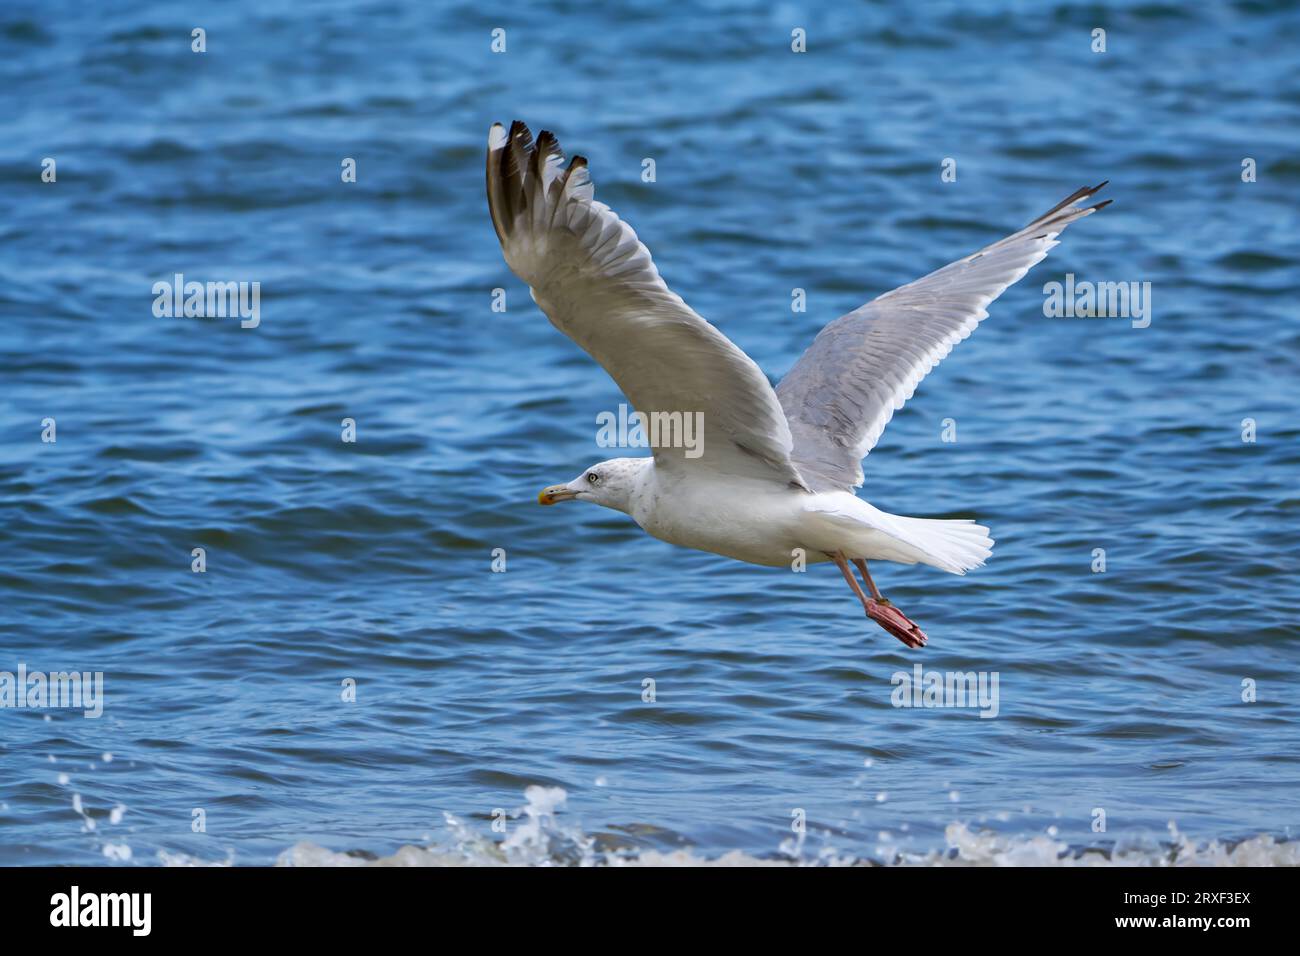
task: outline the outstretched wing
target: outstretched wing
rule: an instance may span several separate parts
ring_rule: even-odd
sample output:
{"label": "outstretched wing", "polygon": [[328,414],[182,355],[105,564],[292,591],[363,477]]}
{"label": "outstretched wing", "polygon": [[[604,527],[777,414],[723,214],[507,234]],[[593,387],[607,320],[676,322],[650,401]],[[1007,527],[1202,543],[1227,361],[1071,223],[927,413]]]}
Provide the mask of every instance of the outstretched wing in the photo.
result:
{"label": "outstretched wing", "polygon": [[[487,191],[492,220],[509,268],[531,288],[532,296],[551,321],[606,369],[638,412],[658,419],[675,438],[652,426],[649,437],[659,430],[655,461],[675,467],[706,468],[730,474],[753,474],[803,485],[791,458],[792,438],[782,408],[766,377],[750,358],[667,287],[638,236],[608,206],[595,200],[585,158],[576,155],[565,169],[559,143],[549,131],[541,131],[535,146],[528,128],[516,120],[508,133],[497,123],[490,130],[487,158]],[[691,458],[671,424],[687,414],[703,425],[702,453]]]}
{"label": "outstretched wing", "polygon": [[1058,244],[1056,238],[1067,225],[1108,204],[1109,200],[1082,208],[1076,204],[1102,189],[1103,184],[1082,188],[1023,229],[967,257],[883,295],[826,326],[776,389],[794,438],[794,463],[812,490],[852,490],[863,483],[862,460],[874,446],[894,413],[911,397],[922,378],[987,316],[986,307]]}

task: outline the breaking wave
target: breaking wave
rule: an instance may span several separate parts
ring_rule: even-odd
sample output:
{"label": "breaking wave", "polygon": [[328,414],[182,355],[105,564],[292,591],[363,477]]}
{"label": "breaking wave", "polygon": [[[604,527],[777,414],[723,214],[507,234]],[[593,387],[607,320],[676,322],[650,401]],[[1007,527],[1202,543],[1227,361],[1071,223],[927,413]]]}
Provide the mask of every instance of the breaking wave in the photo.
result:
{"label": "breaking wave", "polygon": [[[478,831],[451,814],[446,814],[447,836],[426,846],[406,845],[383,857],[365,850],[336,851],[303,841],[281,852],[276,865],[312,867],[595,866],[1030,866],[1095,867],[1300,866],[1300,842],[1262,835],[1236,840],[1193,841],[1170,822],[1168,840],[1117,841],[1109,846],[1074,847],[1046,835],[1008,836],[954,821],[945,828],[945,846],[924,852],[901,852],[888,859],[866,857],[827,846],[812,854],[804,852],[803,840],[787,840],[770,855],[758,856],[738,850],[711,857],[686,849],[670,851],[600,848],[600,841],[561,815],[568,794],[560,787],[529,786],[525,791],[526,803],[514,813],[506,836]],[[183,866],[232,864],[233,860],[208,863],[184,856],[159,854],[163,864]]]}

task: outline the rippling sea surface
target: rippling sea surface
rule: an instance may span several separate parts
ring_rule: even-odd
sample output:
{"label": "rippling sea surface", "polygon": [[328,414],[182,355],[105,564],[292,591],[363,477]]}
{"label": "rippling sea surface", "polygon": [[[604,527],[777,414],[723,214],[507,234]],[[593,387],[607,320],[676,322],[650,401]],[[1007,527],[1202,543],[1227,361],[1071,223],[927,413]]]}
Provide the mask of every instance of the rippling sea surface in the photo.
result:
{"label": "rippling sea surface", "polygon": [[[0,708],[0,864],[725,861],[1292,863],[1300,860],[1300,651],[1297,205],[1300,17],[1285,3],[961,3],[889,5],[538,3],[513,11],[471,3],[221,3],[55,3],[0,12],[0,234],[0,672],[103,672],[102,717],[67,708]],[[672,287],[779,380],[824,322],[1016,229],[1082,184],[1109,179],[1113,206],[1069,229],[1059,246],[924,383],[867,460],[863,497],[896,514],[980,518],[998,541],[988,566],[961,578],[927,568],[877,565],[876,581],[930,633],[930,648],[912,653],[873,625],[829,565],[800,574],[743,565],[651,540],[622,515],[581,505],[538,509],[536,491],[616,453],[596,445],[596,416],[624,401],[606,374],[548,323],[504,265],[482,195],[488,124],[520,118],[588,157],[600,197],[637,228]],[[1151,282],[1151,320],[1046,318],[1042,285],[1070,274],[1088,281]],[[185,279],[261,282],[260,320],[155,317],[153,284]],[[925,670],[998,674],[999,712],[892,706],[893,674]],[[806,29],[807,53],[790,51],[793,29]]]}

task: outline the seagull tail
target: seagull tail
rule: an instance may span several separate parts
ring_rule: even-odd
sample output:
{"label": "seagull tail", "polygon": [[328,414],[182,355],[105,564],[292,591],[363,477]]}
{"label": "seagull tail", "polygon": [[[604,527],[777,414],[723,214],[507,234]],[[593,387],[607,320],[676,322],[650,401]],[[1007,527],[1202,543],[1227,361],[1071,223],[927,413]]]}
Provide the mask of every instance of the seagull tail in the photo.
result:
{"label": "seagull tail", "polygon": [[989,529],[969,519],[934,519],[903,516],[882,511],[865,501],[842,491],[812,497],[806,507],[807,512],[824,522],[818,530],[824,535],[820,540],[833,542],[828,546],[818,546],[827,551],[838,548],[847,556],[869,560],[886,560],[904,564],[922,563],[959,575],[983,565],[990,556],[994,542],[989,536]]}
{"label": "seagull tail", "polygon": [[928,519],[890,515],[891,522],[896,522],[899,537],[923,553],[921,562],[958,575],[982,566],[990,556],[994,542],[989,536],[989,529],[969,519]]}

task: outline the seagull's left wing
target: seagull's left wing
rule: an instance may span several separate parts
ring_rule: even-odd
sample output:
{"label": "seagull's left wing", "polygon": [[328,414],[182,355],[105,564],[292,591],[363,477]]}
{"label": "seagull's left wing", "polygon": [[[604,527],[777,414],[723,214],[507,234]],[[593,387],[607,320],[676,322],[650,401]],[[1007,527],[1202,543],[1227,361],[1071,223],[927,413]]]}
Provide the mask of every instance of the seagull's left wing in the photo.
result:
{"label": "seagull's left wing", "polygon": [[576,155],[565,169],[559,144],[551,133],[542,130],[534,146],[528,127],[516,120],[508,134],[498,123],[490,131],[487,159],[487,190],[492,220],[509,267],[531,288],[532,296],[551,321],[604,367],[637,410],[669,426],[699,412],[704,427],[698,458],[680,444],[681,432],[667,444],[661,430],[655,461],[675,467],[707,468],[731,474],[752,474],[802,486],[802,480],[790,457],[793,442],[782,408],[766,377],[750,358],[667,287],[637,234],[606,205],[595,201],[585,158]]}
{"label": "seagull's left wing", "polygon": [[811,490],[852,490],[864,482],[861,464],[897,410],[910,398],[923,377],[987,316],[986,307],[1058,244],[1056,237],[1066,226],[1110,202],[1083,207],[1076,205],[1101,189],[1106,184],[1082,188],[1019,231],[967,257],[883,295],[826,326],[776,389],[794,438],[794,461]]}

